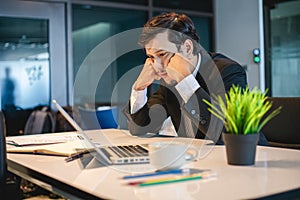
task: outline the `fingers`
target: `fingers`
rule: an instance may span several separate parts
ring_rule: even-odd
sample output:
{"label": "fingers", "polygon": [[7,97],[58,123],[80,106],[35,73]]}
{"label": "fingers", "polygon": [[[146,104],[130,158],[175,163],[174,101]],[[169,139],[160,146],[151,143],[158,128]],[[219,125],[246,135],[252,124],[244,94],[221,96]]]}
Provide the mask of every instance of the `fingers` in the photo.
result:
{"label": "fingers", "polygon": [[147,58],[144,65],[152,65],[153,63],[150,58]]}
{"label": "fingers", "polygon": [[149,86],[155,79],[158,80],[159,80],[159,78],[156,73],[153,67],[153,61],[152,63],[151,59],[147,58],[145,62],[144,66],[140,74],[139,75],[138,79],[136,80],[134,88],[137,90],[142,90]]}
{"label": "fingers", "polygon": [[150,71],[148,71],[148,76],[152,76],[153,78],[153,80],[160,80],[161,78],[158,74],[159,71],[161,67],[160,67],[158,63],[153,63],[151,59],[148,58],[145,63],[145,65],[148,65],[145,67],[148,67]]}
{"label": "fingers", "polygon": [[158,73],[155,73],[154,79],[156,80],[160,80],[162,78],[156,74]]}
{"label": "fingers", "polygon": [[170,78],[171,76],[171,79],[175,80],[177,83],[181,81],[183,78],[184,80],[184,77],[178,70],[171,67],[167,67],[166,70],[167,73]]}
{"label": "fingers", "polygon": [[168,75],[178,82],[179,82],[185,77],[191,74],[192,72],[192,66],[190,62],[180,53],[175,53],[171,58],[166,69]]}

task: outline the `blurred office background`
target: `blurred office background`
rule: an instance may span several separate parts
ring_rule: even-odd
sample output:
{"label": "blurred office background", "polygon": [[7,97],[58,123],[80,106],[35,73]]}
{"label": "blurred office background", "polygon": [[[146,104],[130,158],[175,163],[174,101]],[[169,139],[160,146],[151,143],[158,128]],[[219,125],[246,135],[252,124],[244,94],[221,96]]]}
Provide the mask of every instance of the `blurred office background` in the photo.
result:
{"label": "blurred office background", "polygon": [[[1,106],[3,110],[15,107],[22,109],[32,108],[39,105],[51,105],[51,99],[55,98],[61,105],[88,104],[90,100],[89,94],[94,73],[92,69],[85,72],[86,82],[82,83],[74,98],[74,82],[80,67],[92,50],[99,44],[112,36],[125,31],[141,27],[149,18],[160,13],[173,11],[187,14],[192,18],[197,28],[202,46],[208,51],[220,52],[240,62],[247,70],[249,86],[252,88],[257,86],[263,91],[268,88],[270,96],[295,97],[300,97],[300,0],[163,0],[30,0],[0,0],[0,69],[1,91]],[[115,104],[122,108],[129,98],[131,86],[138,74],[137,70],[130,72],[134,74],[128,78],[125,74],[137,66],[142,66],[146,57],[143,50],[134,50],[119,57],[106,68],[99,63],[90,65],[106,69],[97,84],[97,89],[94,97],[97,104]],[[120,128],[126,128],[126,123],[123,117],[119,116]],[[254,60],[253,49],[260,49],[260,55]],[[110,51],[107,60],[118,53]],[[113,44],[115,48],[117,52],[118,44]]]}

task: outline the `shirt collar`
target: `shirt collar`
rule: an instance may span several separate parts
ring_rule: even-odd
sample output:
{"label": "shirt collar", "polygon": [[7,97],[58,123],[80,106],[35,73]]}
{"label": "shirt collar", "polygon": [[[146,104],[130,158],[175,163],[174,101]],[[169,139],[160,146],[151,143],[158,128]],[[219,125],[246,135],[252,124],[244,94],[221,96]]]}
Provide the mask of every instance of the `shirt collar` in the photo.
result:
{"label": "shirt collar", "polygon": [[198,57],[198,59],[196,67],[194,71],[193,72],[193,76],[196,77],[198,71],[199,71],[201,60],[201,55],[199,52]]}

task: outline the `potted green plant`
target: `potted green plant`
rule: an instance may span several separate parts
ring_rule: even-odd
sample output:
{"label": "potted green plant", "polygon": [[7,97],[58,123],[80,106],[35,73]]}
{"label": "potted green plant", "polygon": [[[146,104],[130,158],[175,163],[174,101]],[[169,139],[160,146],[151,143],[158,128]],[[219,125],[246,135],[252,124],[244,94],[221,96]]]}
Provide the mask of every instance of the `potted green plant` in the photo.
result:
{"label": "potted green plant", "polygon": [[263,127],[263,126],[280,112],[281,106],[271,112],[267,113],[272,106],[271,102],[267,100],[266,92],[263,93],[256,88],[251,90],[247,87],[244,89],[237,86],[233,86],[228,93],[225,94],[225,98],[220,96],[214,96],[211,102],[204,100],[204,102],[210,106],[208,109],[214,115],[223,121],[225,129],[222,135],[226,148],[227,160],[228,164],[239,165],[253,165],[255,162],[256,147],[259,137],[259,133]]}

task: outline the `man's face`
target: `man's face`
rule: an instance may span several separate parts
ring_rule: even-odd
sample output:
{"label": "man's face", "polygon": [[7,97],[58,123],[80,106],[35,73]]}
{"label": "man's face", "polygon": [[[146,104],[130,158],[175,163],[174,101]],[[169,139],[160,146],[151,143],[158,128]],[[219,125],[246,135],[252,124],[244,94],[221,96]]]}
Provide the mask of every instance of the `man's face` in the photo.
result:
{"label": "man's face", "polygon": [[168,40],[168,34],[166,30],[165,32],[161,33],[158,34],[145,45],[145,48],[147,56],[151,59],[152,65],[155,71],[160,78],[163,78],[166,83],[172,85],[176,84],[176,81],[172,80],[168,75],[166,71],[166,67],[167,67],[170,60],[174,55],[174,54],[178,52],[176,45]]}

